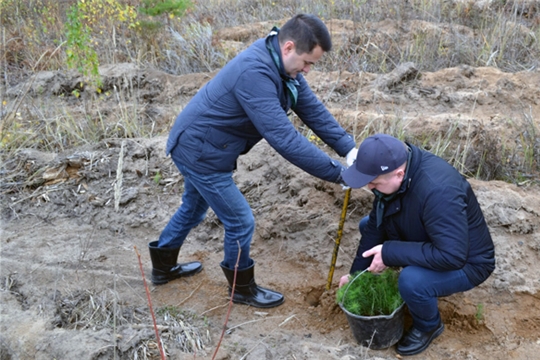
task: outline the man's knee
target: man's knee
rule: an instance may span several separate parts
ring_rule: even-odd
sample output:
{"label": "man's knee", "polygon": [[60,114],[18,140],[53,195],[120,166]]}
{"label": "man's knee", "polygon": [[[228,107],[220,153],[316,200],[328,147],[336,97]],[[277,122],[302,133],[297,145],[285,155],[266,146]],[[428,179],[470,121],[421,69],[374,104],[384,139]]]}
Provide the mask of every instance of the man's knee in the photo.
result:
{"label": "man's knee", "polygon": [[250,235],[250,238],[253,233],[254,233],[255,229],[255,220],[254,216],[250,213],[250,214],[245,216],[243,219],[243,226],[245,230],[245,233]]}
{"label": "man's knee", "polygon": [[369,215],[361,219],[360,223],[359,224],[359,230],[362,236],[369,220]]}
{"label": "man's knee", "polygon": [[251,242],[252,236],[255,230],[255,219],[253,215],[249,214],[239,219],[239,223],[233,226],[228,229],[226,229],[232,237],[238,240],[240,247],[244,250],[249,247]]}
{"label": "man's knee", "polygon": [[405,299],[424,293],[423,288],[425,290],[426,280],[422,273],[418,267],[411,266],[407,266],[401,270],[399,277],[398,286],[401,296]]}

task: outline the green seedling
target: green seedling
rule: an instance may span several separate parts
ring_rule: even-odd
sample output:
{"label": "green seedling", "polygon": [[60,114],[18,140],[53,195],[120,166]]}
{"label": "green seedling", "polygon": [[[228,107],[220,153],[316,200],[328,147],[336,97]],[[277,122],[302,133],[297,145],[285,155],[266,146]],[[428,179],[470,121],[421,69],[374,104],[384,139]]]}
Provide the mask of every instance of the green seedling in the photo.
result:
{"label": "green seedling", "polygon": [[337,299],[337,303],[341,304],[348,311],[353,314],[361,316],[391,315],[403,302],[398,289],[398,274],[395,270],[389,269],[380,274],[373,274],[369,272],[365,272],[361,274],[357,273],[351,275],[349,283],[341,287],[336,294]]}
{"label": "green seedling", "polygon": [[475,317],[478,323],[484,320],[484,306],[482,303],[478,303],[477,306],[476,310]]}
{"label": "green seedling", "polygon": [[157,185],[159,185],[160,181],[162,178],[160,171],[157,171],[153,178],[154,183]]}

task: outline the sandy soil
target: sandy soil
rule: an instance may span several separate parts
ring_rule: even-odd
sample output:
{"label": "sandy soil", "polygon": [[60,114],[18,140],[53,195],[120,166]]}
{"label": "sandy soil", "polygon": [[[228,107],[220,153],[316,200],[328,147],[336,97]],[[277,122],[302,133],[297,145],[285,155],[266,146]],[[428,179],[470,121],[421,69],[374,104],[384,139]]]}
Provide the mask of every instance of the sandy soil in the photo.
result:
{"label": "sandy soil", "polygon": [[[146,243],[155,240],[181,201],[182,178],[164,152],[166,134],[149,139],[114,139],[53,154],[24,149],[3,164],[0,290],[0,359],[159,359],[137,251],[148,281],[151,267]],[[353,190],[331,291],[325,288],[344,196],[342,187],[313,178],[286,162],[263,141],[239,160],[235,179],[254,209],[257,225],[252,247],[258,284],[283,291],[287,301],[279,308],[263,310],[234,304],[216,359],[396,359],[395,349],[372,351],[355,344],[345,316],[334,302],[338,278],[348,272],[359,238],[357,223],[370,210],[372,194],[365,190]],[[453,68],[419,75],[413,64],[405,64],[390,75],[310,72],[308,79],[314,90],[327,104],[338,120],[356,135],[398,128],[419,145],[449,134],[455,151],[468,144],[473,148],[463,165],[473,169],[483,155],[489,160],[481,171],[485,175],[498,173],[501,163],[515,161],[518,149],[533,120],[540,127],[540,72],[504,73],[493,68]],[[439,299],[446,330],[427,351],[411,359],[533,359],[540,349],[540,191],[535,174],[525,174],[519,184],[471,179],[496,244],[497,266],[493,275],[481,286],[465,293]],[[201,260],[206,268],[198,275],[156,287],[148,283],[160,333],[171,359],[211,359],[217,347],[228,313],[227,284],[220,268],[223,228],[211,211],[206,220],[189,234],[179,260]],[[167,128],[183,105],[213,74],[173,76],[127,64],[101,67],[105,83],[123,90],[127,106],[143,105],[158,129]],[[13,98],[25,88],[36,101],[59,103],[85,113],[85,98],[57,97],[78,82],[75,74],[44,72],[28,82],[7,90]],[[113,98],[100,104],[102,113],[118,111]]]}

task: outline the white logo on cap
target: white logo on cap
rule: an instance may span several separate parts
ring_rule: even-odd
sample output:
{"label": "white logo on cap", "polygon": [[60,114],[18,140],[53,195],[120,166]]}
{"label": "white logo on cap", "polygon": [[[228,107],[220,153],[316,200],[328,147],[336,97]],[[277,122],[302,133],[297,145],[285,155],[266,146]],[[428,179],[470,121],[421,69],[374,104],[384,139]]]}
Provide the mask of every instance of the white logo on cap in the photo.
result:
{"label": "white logo on cap", "polygon": [[381,166],[381,170],[384,171],[386,171],[388,168],[388,166]]}

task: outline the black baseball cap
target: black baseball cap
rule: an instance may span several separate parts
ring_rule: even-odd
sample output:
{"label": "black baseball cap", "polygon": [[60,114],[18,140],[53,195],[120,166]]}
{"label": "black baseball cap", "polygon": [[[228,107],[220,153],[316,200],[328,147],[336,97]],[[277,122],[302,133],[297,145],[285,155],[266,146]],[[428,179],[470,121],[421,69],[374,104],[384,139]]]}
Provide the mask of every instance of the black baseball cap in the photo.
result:
{"label": "black baseball cap", "polygon": [[342,173],[342,177],[348,187],[355,188],[361,188],[379,176],[393,171],[406,162],[408,156],[406,146],[401,140],[386,134],[376,134],[365,139],[360,146],[358,152],[355,163]]}

